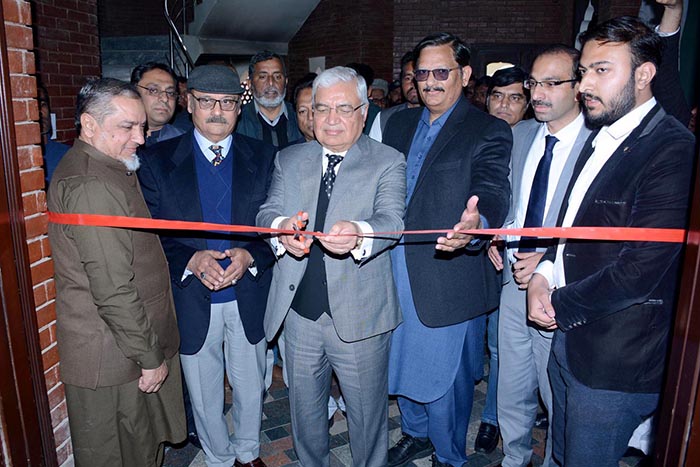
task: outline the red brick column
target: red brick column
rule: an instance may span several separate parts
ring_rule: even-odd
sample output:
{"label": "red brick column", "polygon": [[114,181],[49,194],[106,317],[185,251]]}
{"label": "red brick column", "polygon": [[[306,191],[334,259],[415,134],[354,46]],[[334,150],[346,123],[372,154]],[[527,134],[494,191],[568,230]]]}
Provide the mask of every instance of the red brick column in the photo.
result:
{"label": "red brick column", "polygon": [[72,453],[63,386],[58,380],[59,362],[56,344],[55,311],[54,303],[55,293],[53,263],[47,234],[46,194],[44,184],[43,158],[40,143],[39,113],[36,98],[36,73],[31,11],[30,2],[22,0],[2,0],[7,40],[18,158],[27,241],[34,297],[46,384],[59,464],[69,463]]}

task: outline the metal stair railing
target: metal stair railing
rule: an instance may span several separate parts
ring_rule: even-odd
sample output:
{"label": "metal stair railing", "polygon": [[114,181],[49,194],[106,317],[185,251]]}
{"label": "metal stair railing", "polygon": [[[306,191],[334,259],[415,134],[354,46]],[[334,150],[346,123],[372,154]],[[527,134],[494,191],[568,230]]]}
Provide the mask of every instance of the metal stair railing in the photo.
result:
{"label": "metal stair railing", "polygon": [[[190,70],[194,67],[194,63],[181,36],[186,33],[187,24],[186,19],[187,0],[182,0],[181,7],[173,18],[170,12],[169,0],[164,0],[164,14],[169,27],[169,47],[170,67],[180,76],[188,77]],[[182,20],[182,35],[174,22],[179,21],[180,17]]]}

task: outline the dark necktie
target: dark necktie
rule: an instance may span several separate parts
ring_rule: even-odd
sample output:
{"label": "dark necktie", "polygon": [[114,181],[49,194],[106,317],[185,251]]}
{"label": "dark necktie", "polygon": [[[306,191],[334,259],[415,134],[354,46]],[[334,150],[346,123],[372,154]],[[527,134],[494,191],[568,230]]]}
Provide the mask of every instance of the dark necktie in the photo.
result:
{"label": "dark necktie", "polygon": [[218,145],[213,145],[208,148],[215,154],[215,155],[214,159],[210,162],[215,166],[216,166],[220,165],[224,158],[222,154],[222,147]]}
{"label": "dark necktie", "polygon": [[336,177],[335,169],[336,165],[342,161],[343,157],[338,155],[332,154],[327,154],[326,156],[328,159],[328,165],[326,170],[323,176],[322,181],[324,185],[324,189],[329,199],[330,199],[333,187]]}
{"label": "dark necktie", "polygon": [[[546,145],[543,157],[540,160],[535,173],[529,199],[524,223],[523,227],[542,227],[547,196],[549,175],[551,164],[553,157],[553,149],[558,140],[555,136],[549,135],[546,138]],[[535,248],[531,246],[521,246],[518,251],[522,252],[535,251]],[[532,237],[521,237],[521,244],[526,243],[530,243],[536,239]]]}

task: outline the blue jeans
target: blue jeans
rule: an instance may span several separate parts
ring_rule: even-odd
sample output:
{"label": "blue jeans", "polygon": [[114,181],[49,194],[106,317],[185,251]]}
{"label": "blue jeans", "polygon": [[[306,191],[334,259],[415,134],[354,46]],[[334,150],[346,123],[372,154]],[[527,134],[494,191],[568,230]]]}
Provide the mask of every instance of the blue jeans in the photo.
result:
{"label": "blue jeans", "polygon": [[490,424],[498,427],[497,410],[498,367],[498,332],[499,310],[497,309],[487,316],[488,323],[487,326],[487,341],[490,358],[489,361],[489,374],[487,386],[487,391],[484,409],[481,418],[481,422]]}
{"label": "blue jeans", "polygon": [[659,393],[629,393],[617,391],[590,388],[577,380],[570,370],[566,358],[565,333],[556,330],[552,346],[552,351],[548,367],[553,397],[553,414],[552,427],[553,449],[552,456],[557,465],[569,467],[618,467],[618,462],[623,456],[631,436],[638,425],[656,409],[659,399]]}

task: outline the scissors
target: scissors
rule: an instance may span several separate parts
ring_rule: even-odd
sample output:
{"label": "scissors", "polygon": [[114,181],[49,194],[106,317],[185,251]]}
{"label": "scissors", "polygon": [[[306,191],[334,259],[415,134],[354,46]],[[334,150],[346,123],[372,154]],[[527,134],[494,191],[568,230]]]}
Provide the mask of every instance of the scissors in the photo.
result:
{"label": "scissors", "polygon": [[[300,231],[305,229],[308,221],[302,221],[302,211],[299,211],[296,216],[296,220],[292,226],[294,231],[298,232],[294,234],[294,240],[304,239],[304,235],[301,234]],[[309,248],[305,248],[303,253],[308,254],[309,252]]]}

